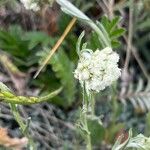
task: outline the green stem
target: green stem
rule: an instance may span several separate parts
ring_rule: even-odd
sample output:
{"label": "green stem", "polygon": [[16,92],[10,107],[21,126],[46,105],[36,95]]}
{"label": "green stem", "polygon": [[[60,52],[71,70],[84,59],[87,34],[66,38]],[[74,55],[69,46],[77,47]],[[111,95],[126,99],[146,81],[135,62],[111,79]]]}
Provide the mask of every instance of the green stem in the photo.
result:
{"label": "green stem", "polygon": [[29,150],[36,150],[35,147],[34,143],[32,139],[27,131],[25,132],[27,126],[25,125],[19,113],[16,105],[14,104],[10,104],[11,109],[14,117],[20,127],[22,134],[24,134],[24,136],[28,138],[29,142]]}

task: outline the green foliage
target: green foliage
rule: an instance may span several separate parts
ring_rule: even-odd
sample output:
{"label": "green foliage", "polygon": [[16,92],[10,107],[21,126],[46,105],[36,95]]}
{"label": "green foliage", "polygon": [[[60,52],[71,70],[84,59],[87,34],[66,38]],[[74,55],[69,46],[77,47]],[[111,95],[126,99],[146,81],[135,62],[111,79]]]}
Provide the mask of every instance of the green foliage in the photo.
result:
{"label": "green foliage", "polygon": [[13,93],[8,87],[1,82],[0,83],[0,97],[1,101],[3,101],[7,103],[13,104],[17,104],[28,105],[39,103],[50,100],[51,99],[57,95],[61,92],[62,88],[60,88],[52,92],[45,96],[41,97],[32,97],[18,96]]}
{"label": "green foliage", "polygon": [[71,62],[70,61],[68,57],[64,51],[60,49],[58,53],[53,56],[50,62],[50,63],[52,66],[53,71],[55,72],[57,77],[60,79],[61,83],[64,87],[64,96],[67,101],[66,103],[62,103],[65,104],[66,106],[66,107],[71,105],[74,100],[75,96],[76,88],[76,84],[73,74],[74,68],[74,64]]}
{"label": "green foliage", "polygon": [[115,48],[121,45],[120,44],[120,43],[118,39],[120,37],[124,34],[125,30],[124,28],[118,27],[118,25],[121,19],[119,19],[121,18],[117,16],[115,17],[111,20],[109,19],[105,16],[103,16],[101,22],[108,34],[109,38],[110,38],[112,47]]}
{"label": "green foliage", "polygon": [[0,48],[5,51],[8,52],[13,55],[16,56],[22,57],[27,56],[31,53],[30,52],[28,49],[28,41],[24,39],[23,40],[24,31],[20,28],[22,27],[16,26],[10,26],[7,32],[5,29],[1,29],[0,32]]}
{"label": "green foliage", "polygon": [[[25,32],[21,27],[17,25],[13,25],[8,28],[8,30],[2,29],[0,31],[0,47],[3,51],[10,52],[8,53],[14,56],[21,59],[21,61],[25,61],[25,64],[33,64],[33,60],[37,59],[36,58],[35,54],[38,49],[39,51],[40,47],[50,44],[50,39],[48,35],[42,32],[35,31],[29,32]],[[35,50],[36,47],[36,52]],[[37,63],[37,60],[36,61]],[[35,64],[35,61],[34,62]]]}
{"label": "green foliage", "polygon": [[[65,107],[70,106],[74,100],[76,91],[76,83],[73,74],[74,69],[74,65],[69,59],[67,55],[63,49],[59,49],[59,51],[53,55],[49,63],[52,67],[53,72],[54,71],[57,78],[61,80],[60,81],[62,85],[64,88],[63,92],[64,100],[63,98],[59,98],[55,99],[56,103],[58,103],[64,106]],[[38,54],[39,55],[40,55],[42,59],[46,58],[46,57],[48,53],[48,49]]]}
{"label": "green foliage", "polygon": [[37,31],[39,32],[35,31],[30,31],[32,32],[26,32],[24,38],[25,40],[29,41],[29,45],[28,46],[29,50],[31,50],[36,47],[40,44],[42,44],[42,46],[47,46],[49,44],[50,40],[49,36],[43,32]]}
{"label": "green foliage", "polygon": [[[76,82],[73,76],[74,67],[78,57],[75,51],[75,47],[77,39],[77,35],[72,33],[68,36],[61,46],[59,50],[54,54],[49,63],[46,69],[41,73],[37,79],[31,81],[28,86],[35,87],[41,90],[41,95],[48,94],[52,90],[53,90],[61,85],[63,89],[62,93],[58,96],[58,95],[50,101],[56,104],[67,107],[72,105],[76,97]],[[13,61],[17,62],[17,68],[19,65],[19,69],[26,67],[26,71],[38,67],[38,62],[42,60],[47,56],[49,47],[53,47],[57,40],[57,38],[51,38],[46,34],[42,32],[34,31],[27,32],[23,30],[20,26],[10,26],[8,30],[2,29],[0,31],[0,49],[1,49],[9,54]],[[89,35],[89,39],[87,47],[94,50],[98,48],[100,49],[107,45],[101,43],[105,42],[111,43],[112,49],[120,46],[119,38],[124,34],[125,30],[119,26],[120,21],[120,17],[114,17],[111,21],[107,16],[102,17],[101,21],[96,24],[79,10],[78,10],[73,6],[66,5],[65,0],[61,3],[61,0],[57,0],[61,5],[63,10],[73,16],[79,17],[85,24],[93,26],[91,35]],[[107,108],[111,105],[111,112],[108,109],[108,114],[107,114],[110,118],[106,121],[107,127],[105,128],[98,123],[97,120],[93,120],[88,118],[88,125],[92,142],[92,144],[97,144],[101,142],[99,141],[105,140],[106,143],[113,143],[115,137],[117,132],[122,129],[127,128],[124,126],[130,122],[124,123],[119,123],[120,109],[122,109],[118,103],[117,98],[117,92],[112,91],[110,94],[110,90],[107,94],[113,99],[111,104],[110,103],[106,106]],[[149,13],[145,13],[143,6],[140,2],[140,6],[135,11],[133,23],[133,46],[137,47],[140,51],[142,55],[142,58],[146,59],[149,63],[148,41],[149,43],[149,24],[150,20],[149,17]],[[139,80],[137,84],[131,83],[121,99],[122,102],[130,101],[134,107],[136,111],[142,113],[150,110],[150,100],[149,96],[150,92],[150,86],[148,82],[146,88],[144,80]],[[8,102],[12,100],[20,104],[21,100],[26,101],[26,103],[31,103],[31,100],[38,100],[34,97],[17,96],[11,92],[8,92],[8,88],[0,83],[1,88],[0,93],[0,98]],[[59,21],[59,34],[61,35],[65,29],[70,20],[70,16],[62,15]],[[83,9],[86,10],[92,5],[86,1],[81,1],[79,0],[75,2],[78,6],[83,4]],[[150,115],[148,112],[146,120],[146,133],[148,133],[150,128]],[[121,140],[117,141],[117,143],[120,148],[124,148],[129,141],[129,138],[125,143],[121,144]],[[103,36],[100,38],[99,36],[94,29],[93,25],[97,25],[99,33]],[[0,6],[3,3],[10,1],[11,0],[0,0]],[[79,48],[82,43],[80,40],[77,48],[79,53]],[[134,123],[135,118],[132,113],[131,119]],[[136,138],[140,140],[143,138],[143,136]],[[139,116],[135,119],[139,122]],[[80,32],[80,29],[76,29],[75,31]],[[85,43],[81,46],[85,47]],[[45,46],[47,50],[43,50]],[[126,116],[129,114],[124,114],[122,115]],[[88,134],[86,129],[84,132]],[[113,150],[117,150],[113,146]],[[100,41],[101,38],[105,40]],[[137,7],[136,3],[134,7]],[[105,99],[104,97],[99,99]],[[80,120],[83,122],[83,119]],[[106,110],[106,108],[102,108]]]}
{"label": "green foliage", "polygon": [[[104,16],[103,16],[101,20],[101,22],[97,22],[98,27],[99,27],[105,36],[105,38],[109,40],[111,43],[112,48],[115,48],[120,46],[119,38],[124,34],[125,30],[124,28],[118,27],[118,25],[120,21],[120,17],[116,17],[118,16],[114,17],[111,21],[108,17]],[[94,48],[92,49],[102,48],[102,46],[99,41],[98,39],[98,35],[94,32],[92,32],[92,36],[90,38],[90,47]]]}
{"label": "green foliage", "polygon": [[8,30],[4,29],[1,29],[0,32],[0,49],[1,49],[6,52],[13,56],[14,59],[15,57],[15,64],[19,66],[25,67],[29,66],[28,67],[38,62],[36,55],[35,55],[37,51],[41,49],[42,46],[47,45],[48,45],[50,39],[49,38],[45,33],[36,31],[29,32],[25,32],[21,27],[17,25],[13,25],[8,28]]}
{"label": "green foliage", "polygon": [[[47,54],[48,53],[43,51],[43,55],[41,50],[44,47],[52,46],[56,43],[56,38],[51,38],[46,34],[42,32],[36,31],[26,32],[19,26],[10,26],[8,30],[8,31],[4,29],[1,29],[0,34],[0,47],[3,51],[7,52],[12,55],[15,59],[17,66],[26,67],[28,68],[29,66],[36,65],[39,61],[39,54],[41,59],[43,60]],[[53,89],[58,88],[58,84],[60,85],[61,82],[61,84],[64,88],[63,97],[58,97],[54,99],[53,98],[54,102],[58,104],[66,107],[71,105],[74,100],[76,91],[75,89],[76,83],[73,75],[74,67],[74,63],[70,60],[68,56],[64,51],[65,50],[60,50],[57,54],[53,56],[50,62],[50,66],[51,65],[53,70],[49,76],[50,77],[47,77],[47,73],[46,73],[41,76],[42,78],[31,82],[30,84],[37,85],[41,87],[42,87],[43,83],[42,82],[46,83],[50,83],[49,85],[55,85],[51,89],[48,85],[45,90],[45,95],[50,90],[55,90]],[[69,41],[73,42],[77,39],[73,37],[68,39],[71,40]],[[73,61],[77,59],[76,58],[75,55],[71,57]],[[60,84],[57,79],[55,78],[59,79],[60,80]],[[41,52],[42,55],[40,55],[40,52]],[[52,78],[52,80],[50,79],[49,78]],[[56,78],[54,76],[56,75]]]}
{"label": "green foliage", "polygon": [[89,41],[89,43],[88,44],[91,49],[96,50],[98,48],[102,48],[102,44],[101,46],[98,39],[98,35],[93,31],[91,34]]}
{"label": "green foliage", "polygon": [[100,140],[101,141],[104,139],[106,131],[104,127],[99,124],[97,120],[90,120],[89,118],[88,123],[89,130],[91,134],[91,136],[90,134],[92,143],[94,146],[94,144],[98,144]]}

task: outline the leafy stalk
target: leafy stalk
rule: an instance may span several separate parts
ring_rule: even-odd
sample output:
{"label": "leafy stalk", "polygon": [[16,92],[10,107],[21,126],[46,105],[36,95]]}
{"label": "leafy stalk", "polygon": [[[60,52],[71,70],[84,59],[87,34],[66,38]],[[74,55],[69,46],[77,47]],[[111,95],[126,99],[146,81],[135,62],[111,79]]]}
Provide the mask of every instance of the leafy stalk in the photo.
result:
{"label": "leafy stalk", "polygon": [[87,16],[81,11],[71,3],[67,0],[56,0],[56,1],[61,7],[62,11],[63,11],[68,14],[77,18],[80,20],[81,20],[86,24],[90,26],[97,34],[99,39],[99,41],[102,45],[103,49],[104,48],[108,46],[111,47],[110,40],[109,40],[105,37],[103,33],[97,25]]}
{"label": "leafy stalk", "polygon": [[28,145],[29,150],[36,150],[35,147],[34,143],[28,131],[29,123],[27,123],[27,125],[24,123],[18,111],[17,106],[16,104],[10,104],[10,107],[14,117],[17,122],[18,123],[22,133],[23,133],[24,136],[28,138],[29,142],[29,147]]}
{"label": "leafy stalk", "polygon": [[14,94],[13,93],[8,87],[1,82],[0,83],[0,100],[5,102],[8,103],[14,104],[29,105],[39,103],[44,102],[54,97],[60,93],[62,89],[63,88],[60,88],[56,90],[45,96],[41,97],[31,97],[21,96],[17,96]]}

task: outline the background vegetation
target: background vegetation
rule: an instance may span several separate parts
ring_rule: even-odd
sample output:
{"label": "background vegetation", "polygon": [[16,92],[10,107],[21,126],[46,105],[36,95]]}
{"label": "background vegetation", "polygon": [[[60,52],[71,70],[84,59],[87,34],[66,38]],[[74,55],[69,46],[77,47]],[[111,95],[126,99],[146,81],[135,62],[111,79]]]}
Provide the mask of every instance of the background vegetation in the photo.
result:
{"label": "background vegetation", "polygon": [[[55,97],[46,102],[29,106],[25,106],[19,105],[19,110],[25,122],[30,117],[32,118],[29,127],[29,131],[38,149],[45,150],[56,149],[60,150],[81,149],[85,149],[85,144],[78,132],[75,125],[79,115],[80,108],[82,101],[82,92],[78,83],[74,78],[73,73],[79,57],[76,53],[76,42],[81,32],[85,30],[86,34],[85,38],[88,42],[87,44],[91,49],[96,50],[98,44],[100,49],[103,48],[98,43],[98,37],[89,27],[79,22],[76,23],[57,51],[52,57],[46,66],[35,80],[33,77],[48,54],[64,31],[71,19],[71,17],[63,13],[54,1],[52,7],[44,5],[40,11],[34,12],[30,10],[26,10],[19,1],[5,0],[0,0],[0,81],[4,83],[18,95],[33,96],[43,96],[63,86],[63,90]],[[102,127],[94,120],[90,122],[93,147],[98,150],[109,150],[119,135],[124,134],[124,141],[127,137],[129,128],[133,128],[133,134],[142,133],[147,136],[150,136],[150,82],[149,84],[150,58],[149,44],[150,36],[150,2],[147,0],[95,0],[91,1],[81,0],[72,1],[75,5],[92,19],[99,22],[104,26],[111,41],[113,48],[120,56],[120,66],[122,69],[122,75],[118,82],[111,87],[96,95],[96,114],[101,116],[104,126]],[[19,138],[23,136],[20,131],[18,126],[11,113],[8,104],[0,102],[0,126],[7,128],[11,136]],[[2,142],[0,137],[0,144],[6,147]]]}

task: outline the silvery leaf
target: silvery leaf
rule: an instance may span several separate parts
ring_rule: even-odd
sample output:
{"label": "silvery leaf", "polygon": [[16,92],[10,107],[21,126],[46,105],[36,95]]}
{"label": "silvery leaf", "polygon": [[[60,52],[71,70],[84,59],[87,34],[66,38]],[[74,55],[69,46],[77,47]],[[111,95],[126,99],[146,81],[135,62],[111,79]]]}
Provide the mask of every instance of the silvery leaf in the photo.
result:
{"label": "silvery leaf", "polygon": [[85,31],[83,31],[80,35],[77,42],[76,46],[77,54],[79,55],[80,54],[81,46],[81,42],[85,34]]}
{"label": "silvery leaf", "polygon": [[68,14],[72,16],[76,17],[85,21],[91,21],[90,18],[89,18],[82,12],[71,3],[67,0],[56,0],[56,1],[61,7],[62,11],[63,11]]}
{"label": "silvery leaf", "polygon": [[142,150],[140,149],[145,150],[146,150],[150,149],[150,138],[143,136],[145,135],[140,134],[135,137],[131,138],[127,146],[129,148],[136,148]]}

